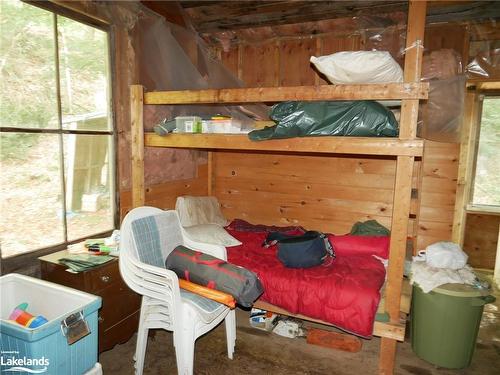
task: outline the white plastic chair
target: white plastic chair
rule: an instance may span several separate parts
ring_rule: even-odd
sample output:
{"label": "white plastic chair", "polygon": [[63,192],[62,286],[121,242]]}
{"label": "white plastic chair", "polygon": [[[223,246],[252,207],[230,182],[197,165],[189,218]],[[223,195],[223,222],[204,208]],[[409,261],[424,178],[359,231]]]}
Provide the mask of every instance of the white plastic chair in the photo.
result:
{"label": "white plastic chair", "polygon": [[[225,318],[228,358],[233,359],[236,336],[236,327],[235,312],[224,305],[180,289],[177,275],[172,271],[165,269],[164,264],[166,258],[175,247],[181,245],[204,252],[216,257],[226,260],[226,249],[221,246],[195,242],[187,238],[178,218],[176,211],[165,211],[151,207],[138,207],[129,212],[123,220],[121,228],[120,255],[119,262],[121,275],[128,286],[142,296],[142,300],[135,356],[135,374],[142,374],[149,329],[161,328],[173,332],[173,339],[176,355],[178,374],[193,374],[194,347],[196,339],[214,328]],[[151,249],[150,254],[145,254],[145,250]],[[158,259],[153,259],[155,253]]]}

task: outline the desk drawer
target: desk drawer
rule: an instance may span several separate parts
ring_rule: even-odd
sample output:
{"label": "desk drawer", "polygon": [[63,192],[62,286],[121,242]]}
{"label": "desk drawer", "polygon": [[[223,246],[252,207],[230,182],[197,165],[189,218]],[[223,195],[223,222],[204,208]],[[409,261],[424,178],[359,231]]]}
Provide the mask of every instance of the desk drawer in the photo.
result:
{"label": "desk drawer", "polygon": [[112,348],[115,344],[127,341],[137,330],[141,297],[128,288],[120,276],[118,258],[107,263],[77,274],[64,271],[67,267],[57,262],[57,260],[68,255],[66,251],[55,253],[48,259],[40,258],[42,278],[46,280],[54,282],[88,292],[102,297],[102,307],[98,313],[99,352]]}
{"label": "desk drawer", "polygon": [[106,288],[112,284],[119,282],[121,283],[122,281],[119,271],[119,268],[117,264],[110,263],[102,266],[92,272],[92,276],[90,282],[92,291],[96,292],[102,289]]}
{"label": "desk drawer", "polygon": [[99,331],[103,332],[110,327],[135,312],[139,309],[141,296],[129,289],[122,281],[111,285],[97,293],[102,297],[102,307],[99,313]]}
{"label": "desk drawer", "polygon": [[138,310],[119,322],[103,331],[100,325],[99,328],[99,353],[113,348],[116,344],[125,342],[129,340],[135,332],[137,332],[138,328],[140,313]]}

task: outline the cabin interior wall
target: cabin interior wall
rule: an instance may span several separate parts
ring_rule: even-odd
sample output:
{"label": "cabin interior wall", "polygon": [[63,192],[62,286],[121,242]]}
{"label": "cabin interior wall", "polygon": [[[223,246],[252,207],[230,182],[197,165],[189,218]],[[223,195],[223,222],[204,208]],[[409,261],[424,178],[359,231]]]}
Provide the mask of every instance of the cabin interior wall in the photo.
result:
{"label": "cabin interior wall", "polygon": [[[290,224],[298,223],[312,229],[327,230],[337,233],[346,233],[357,220],[376,219],[385,225],[390,226],[392,207],[391,202],[394,182],[395,160],[384,159],[368,160],[361,158],[302,156],[251,155],[245,158],[229,153],[217,153],[214,166],[215,174],[215,192],[223,207],[223,212],[231,218],[238,217],[254,222]],[[309,65],[310,55],[323,55],[345,50],[356,50],[365,49],[373,43],[366,37],[373,34],[374,30],[344,35],[340,32],[302,37],[287,37],[234,44],[218,51],[223,63],[248,86],[279,86],[328,83]],[[418,235],[417,249],[421,249],[434,241],[451,239],[451,235],[459,148],[458,144],[427,141],[423,161],[417,160],[414,175],[414,190],[409,236]],[[425,44],[433,49],[452,48],[466,61],[466,48],[467,32],[465,26],[453,25],[440,25],[427,27]],[[393,49],[400,49],[402,31],[395,27],[385,33]],[[372,193],[366,195],[359,192],[373,186]]]}
{"label": "cabin interior wall", "polygon": [[[226,46],[214,45],[214,51],[226,67],[249,86],[310,85],[328,83],[309,64],[309,56],[328,54],[344,50],[369,49],[383,45],[397,55],[404,43],[404,28],[397,26],[384,29],[374,28],[356,31],[349,23],[342,27],[345,22],[336,20],[336,29],[304,36],[294,36],[294,32],[308,29],[303,24],[290,25],[285,36],[268,38],[256,36],[261,30],[248,30],[254,40]],[[336,233],[345,232],[354,221],[374,217],[386,224],[390,223],[390,208],[386,197],[389,191],[386,187],[393,179],[394,159],[369,160],[373,173],[367,173],[367,162],[364,158],[325,157],[300,157],[306,165],[318,160],[317,175],[335,177],[336,173],[350,174],[358,182],[342,188],[342,199],[329,195],[316,197],[328,205],[319,205],[324,217],[335,217],[331,224],[325,225],[311,218],[310,225],[322,230],[326,226]],[[423,159],[417,161],[414,176],[414,187],[417,191],[412,201],[412,212],[415,217],[410,218],[410,234],[418,234],[417,248],[420,249],[435,241],[451,238],[452,218],[459,150],[458,145],[428,141]],[[208,193],[208,175],[207,156],[205,152],[149,149],[146,153],[146,170],[148,174],[146,181],[146,203],[172,209],[177,195],[204,195]],[[140,81],[140,65],[153,62],[141,60],[135,53],[140,40],[139,30],[114,25],[115,41],[115,73],[118,78],[114,86],[115,101],[114,105],[118,136],[118,161],[121,217],[131,208],[130,190],[129,127],[128,85]],[[219,196],[228,216],[244,215],[251,220],[269,223],[300,220],[300,213],[284,216],[279,208],[295,204],[300,205],[300,212],[306,212],[313,202],[302,203],[293,183],[281,184],[283,200],[269,192],[264,197],[275,212],[271,215],[245,213],[243,204],[237,213],[234,192],[230,185],[237,177],[225,178],[226,169],[217,169],[235,155],[230,153],[215,153],[213,164],[215,194]],[[440,24],[427,27],[424,45],[427,51],[448,48],[455,50],[464,62],[468,60],[469,28],[456,24]],[[384,190],[380,197],[371,201],[372,205],[359,197],[359,187],[371,180],[374,173],[382,185],[375,190]],[[63,5],[79,8],[84,13],[104,17],[109,13],[87,1],[67,3]],[[145,108],[145,124],[149,128],[161,118],[162,111]],[[471,40],[478,40],[487,33],[475,26],[471,33]],[[250,156],[256,163],[275,158],[276,155],[255,155]],[[252,192],[246,206],[262,200],[262,193]],[[240,169],[243,157],[235,157],[233,169]],[[353,209],[346,213],[346,200],[354,202]],[[189,48],[191,58],[196,60],[197,48]],[[346,160],[357,166],[352,170],[346,169]],[[147,11],[150,23],[159,17]],[[256,167],[246,166],[247,173],[251,175]],[[383,41],[378,40],[373,35],[382,35]],[[255,181],[259,183],[259,175],[255,172]],[[308,223],[310,218],[302,218],[302,222]],[[332,183],[332,192],[339,188]],[[342,219],[340,212],[347,214]]]}

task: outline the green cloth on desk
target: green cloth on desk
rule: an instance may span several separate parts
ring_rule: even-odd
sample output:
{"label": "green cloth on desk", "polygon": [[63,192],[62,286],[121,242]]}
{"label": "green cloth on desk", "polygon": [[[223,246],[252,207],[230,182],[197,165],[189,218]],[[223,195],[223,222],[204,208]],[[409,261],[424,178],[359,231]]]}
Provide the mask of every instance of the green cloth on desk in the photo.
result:
{"label": "green cloth on desk", "polygon": [[58,262],[65,265],[75,272],[80,272],[88,270],[97,266],[108,262],[114,259],[114,257],[105,255],[76,254],[72,255],[69,255],[65,257],[58,260]]}

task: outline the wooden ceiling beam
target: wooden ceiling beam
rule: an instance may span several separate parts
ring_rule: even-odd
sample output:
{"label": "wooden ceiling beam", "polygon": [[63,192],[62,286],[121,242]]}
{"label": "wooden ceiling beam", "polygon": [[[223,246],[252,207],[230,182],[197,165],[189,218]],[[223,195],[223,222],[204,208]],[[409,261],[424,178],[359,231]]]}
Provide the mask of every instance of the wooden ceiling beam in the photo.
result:
{"label": "wooden ceiling beam", "polygon": [[[371,1],[360,2],[354,1],[341,2],[323,1],[298,1],[296,2],[230,2],[186,9],[198,32],[211,32],[265,26],[271,26],[349,17],[363,15],[377,15],[407,9],[407,1],[393,1],[389,2]],[[180,2],[183,7],[185,2]]]}
{"label": "wooden ceiling beam", "polygon": [[426,20],[427,23],[448,22],[477,21],[489,19],[500,19],[500,2],[496,1],[466,1],[464,2],[443,2],[442,4],[439,2],[430,2]]}
{"label": "wooden ceiling beam", "polygon": [[[408,7],[408,1],[379,1],[369,0],[367,1],[181,1],[180,4],[192,20],[197,31],[201,33],[208,33],[257,27],[281,25],[350,17],[373,16],[379,16],[399,11],[406,11]],[[428,4],[427,23],[455,21],[477,21],[487,19],[500,19],[500,2],[496,1],[433,1]]]}
{"label": "wooden ceiling beam", "polygon": [[151,1],[141,0],[140,2],[145,6],[151,10],[162,16],[169,22],[185,27],[190,27],[189,23],[186,19],[185,13],[180,5],[178,1]]}

